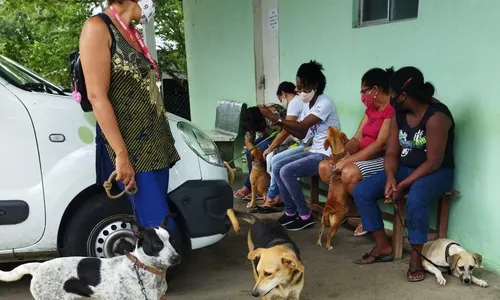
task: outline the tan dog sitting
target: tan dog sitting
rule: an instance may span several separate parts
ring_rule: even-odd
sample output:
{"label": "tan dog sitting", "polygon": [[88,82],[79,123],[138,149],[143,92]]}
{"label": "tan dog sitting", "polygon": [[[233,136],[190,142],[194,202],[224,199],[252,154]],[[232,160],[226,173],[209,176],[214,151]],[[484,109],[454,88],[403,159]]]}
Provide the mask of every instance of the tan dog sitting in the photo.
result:
{"label": "tan dog sitting", "polygon": [[252,169],[250,175],[251,190],[252,192],[251,197],[251,201],[248,203],[247,208],[254,208],[255,204],[256,195],[265,195],[270,185],[270,176],[266,169],[266,161],[263,155],[263,151],[259,148],[254,148],[251,152],[250,158],[252,162]]}
{"label": "tan dog sitting", "polygon": [[[352,198],[348,193],[341,181],[340,174],[334,174],[330,180],[328,194],[322,216],[321,225],[317,245],[322,246],[322,238],[325,227],[331,227],[327,235],[326,247],[328,250],[332,250],[331,241],[332,237],[336,233],[343,222],[352,202]],[[330,147],[332,151],[332,156],[327,160],[331,160],[331,165],[334,166],[343,158],[348,155],[345,149],[345,145],[348,141],[347,136],[335,127],[330,127],[327,132],[327,137],[324,144],[325,151]]]}
{"label": "tan dog sitting", "polygon": [[[468,284],[472,283],[481,287],[487,287],[488,285],[486,281],[477,278],[473,276],[473,271],[477,268],[481,268],[482,258],[480,254],[467,252],[464,248],[454,241],[449,239],[439,239],[437,240],[428,242],[423,246],[422,253],[424,256],[440,267],[448,267],[452,275],[459,278],[463,283]],[[423,258],[422,264],[425,269],[436,276],[438,284],[442,285],[446,285],[446,280],[443,276],[441,270],[424,259]]]}

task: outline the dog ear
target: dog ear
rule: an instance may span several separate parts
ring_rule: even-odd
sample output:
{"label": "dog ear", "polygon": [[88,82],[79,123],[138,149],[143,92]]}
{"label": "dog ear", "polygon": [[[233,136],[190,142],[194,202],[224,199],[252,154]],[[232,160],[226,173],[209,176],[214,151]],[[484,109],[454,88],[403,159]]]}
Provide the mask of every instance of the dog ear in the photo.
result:
{"label": "dog ear", "polygon": [[142,240],[144,239],[144,235],[143,233],[144,227],[138,223],[139,222],[135,220],[131,222],[131,228],[135,237],[140,240]]}
{"label": "dog ear", "polygon": [[344,145],[347,144],[347,143],[349,140],[346,134],[342,132],[341,134],[341,138],[342,142]]}
{"label": "dog ear", "polygon": [[330,147],[330,144],[328,138],[326,138],[324,142],[324,149],[325,151],[329,149],[328,148]]}
{"label": "dog ear", "polygon": [[477,253],[472,253],[472,255],[475,261],[476,265],[480,268],[482,267],[482,255],[481,255]]}
{"label": "dog ear", "polygon": [[253,150],[250,154],[250,161],[253,161],[255,157],[253,153]]}
{"label": "dog ear", "polygon": [[168,213],[165,217],[163,221],[160,226],[168,231],[169,231],[170,227],[169,226],[169,220],[170,218],[174,218],[178,215],[174,213]]}
{"label": "dog ear", "polygon": [[451,256],[450,255],[448,263],[449,265],[452,270],[456,268],[459,260],[461,258],[459,254],[455,254]]}
{"label": "dog ear", "polygon": [[282,258],[282,265],[285,267],[293,269],[296,269],[301,272],[304,272],[305,269],[303,265],[297,258],[294,254],[289,253],[285,253]]}
{"label": "dog ear", "polygon": [[249,252],[247,258],[248,256],[248,259],[252,261],[258,257],[260,257],[261,256],[262,248],[258,248],[256,249],[255,249]]}

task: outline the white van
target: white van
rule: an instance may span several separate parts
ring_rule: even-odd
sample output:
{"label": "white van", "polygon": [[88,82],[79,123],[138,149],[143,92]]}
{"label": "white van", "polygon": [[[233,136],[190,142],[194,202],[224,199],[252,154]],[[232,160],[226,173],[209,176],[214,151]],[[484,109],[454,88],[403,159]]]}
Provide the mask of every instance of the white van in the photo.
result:
{"label": "white van", "polygon": [[[39,260],[48,259],[57,255],[76,256],[111,257],[131,248],[135,241],[126,217],[131,214],[131,207],[127,199],[112,200],[107,197],[102,187],[95,184],[95,146],[94,142],[96,122],[93,113],[84,113],[77,102],[63,89],[4,56],[0,57],[0,261]],[[223,238],[230,228],[225,211],[233,206],[232,189],[228,182],[228,175],[216,146],[208,136],[188,121],[170,114],[168,119],[181,159],[171,171],[168,196],[171,210],[177,214],[176,223],[181,228],[182,244],[177,247],[182,253],[214,244]]]}

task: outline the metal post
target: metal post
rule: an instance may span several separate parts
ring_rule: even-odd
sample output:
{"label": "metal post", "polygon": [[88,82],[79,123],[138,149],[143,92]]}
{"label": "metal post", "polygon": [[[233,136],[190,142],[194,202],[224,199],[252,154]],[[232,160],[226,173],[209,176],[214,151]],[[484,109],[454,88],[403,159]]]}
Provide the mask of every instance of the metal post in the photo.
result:
{"label": "metal post", "polygon": [[156,45],[155,24],[153,19],[152,21],[147,24],[143,25],[143,33],[145,42],[151,54],[156,61],[158,61],[157,50]]}

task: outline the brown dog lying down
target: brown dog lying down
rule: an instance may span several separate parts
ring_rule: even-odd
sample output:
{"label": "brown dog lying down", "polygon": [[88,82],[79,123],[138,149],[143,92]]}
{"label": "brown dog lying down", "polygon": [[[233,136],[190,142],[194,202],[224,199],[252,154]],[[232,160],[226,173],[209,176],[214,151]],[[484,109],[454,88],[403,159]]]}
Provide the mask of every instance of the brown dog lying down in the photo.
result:
{"label": "brown dog lying down", "polygon": [[[331,241],[332,237],[336,233],[343,222],[353,200],[342,183],[340,174],[333,174],[332,178],[330,178],[329,189],[321,221],[321,226],[317,243],[317,245],[322,246],[322,238],[325,227],[330,227],[327,237],[326,247],[328,250],[332,250]],[[348,141],[347,136],[335,127],[330,127],[327,132],[327,137],[324,144],[325,151],[330,147],[332,150],[332,155],[328,158],[333,166],[348,154],[345,149],[345,145]]]}
{"label": "brown dog lying down", "polygon": [[252,291],[252,296],[259,297],[264,300],[298,300],[304,285],[304,273],[305,269],[302,263],[299,249],[295,243],[288,235],[286,231],[280,223],[274,220],[266,219],[259,219],[249,213],[244,213],[229,209],[226,213],[232,224],[234,230],[238,233],[240,229],[238,219],[241,218],[252,225],[249,231],[247,240],[249,252],[247,257],[252,263],[255,285]]}
{"label": "brown dog lying down", "polygon": [[252,163],[252,169],[250,175],[251,190],[252,192],[251,197],[251,201],[248,203],[247,208],[253,208],[255,205],[256,195],[261,195],[265,196],[270,185],[270,176],[266,169],[266,161],[263,155],[263,151],[259,148],[254,148],[251,152],[250,158]]}

